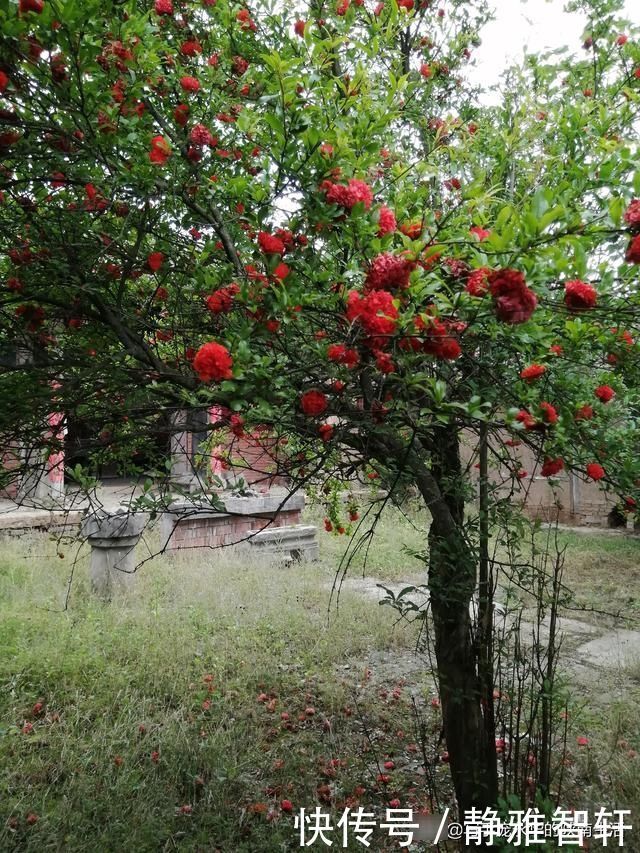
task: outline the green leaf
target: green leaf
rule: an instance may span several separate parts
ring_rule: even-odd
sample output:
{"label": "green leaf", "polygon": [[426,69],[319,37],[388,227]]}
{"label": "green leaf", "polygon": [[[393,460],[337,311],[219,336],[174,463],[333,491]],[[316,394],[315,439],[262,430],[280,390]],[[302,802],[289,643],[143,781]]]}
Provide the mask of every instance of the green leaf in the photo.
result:
{"label": "green leaf", "polygon": [[513,208],[509,205],[505,205],[500,211],[497,216],[495,220],[495,230],[500,231],[502,230],[512,217],[514,213]]}
{"label": "green leaf", "polygon": [[535,193],[531,202],[531,210],[536,220],[539,222],[544,214],[549,209],[549,204],[547,196],[548,192],[545,188],[540,188]]}
{"label": "green leaf", "polygon": [[620,225],[625,207],[624,199],[620,197],[615,197],[609,203],[609,214],[612,220],[616,225]]}

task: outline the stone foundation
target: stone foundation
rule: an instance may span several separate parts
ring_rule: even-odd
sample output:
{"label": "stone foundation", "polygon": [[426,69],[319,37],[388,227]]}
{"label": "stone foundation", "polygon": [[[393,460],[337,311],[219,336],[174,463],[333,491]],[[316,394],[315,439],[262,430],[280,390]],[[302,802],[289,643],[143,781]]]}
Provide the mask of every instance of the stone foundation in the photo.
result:
{"label": "stone foundation", "polygon": [[167,512],[163,513],[160,527],[163,547],[170,549],[207,547],[218,547],[250,540],[251,534],[278,528],[299,525],[305,497],[299,493],[292,496],[268,494],[263,496],[220,498],[224,511],[189,501],[177,501],[170,505]]}

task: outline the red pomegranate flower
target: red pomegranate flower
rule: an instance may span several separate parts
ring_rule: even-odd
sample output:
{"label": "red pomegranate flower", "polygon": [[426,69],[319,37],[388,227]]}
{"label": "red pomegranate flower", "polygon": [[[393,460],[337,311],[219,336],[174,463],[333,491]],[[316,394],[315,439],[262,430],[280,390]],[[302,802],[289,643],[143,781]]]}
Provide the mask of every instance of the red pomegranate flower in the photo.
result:
{"label": "red pomegranate flower", "polygon": [[297,19],[294,25],[294,31],[299,37],[304,38],[305,32],[306,24],[305,20]]}
{"label": "red pomegranate flower", "polygon": [[524,425],[525,430],[531,430],[535,429],[538,425],[537,421],[528,411],[523,409],[518,412],[515,417],[516,421]]}
{"label": "red pomegranate flower", "polygon": [[215,291],[207,297],[206,302],[208,310],[215,314],[229,313],[233,305],[234,298],[240,290],[238,284],[234,282],[227,286],[219,289]]}
{"label": "red pomegranate flower", "polygon": [[258,242],[261,249],[265,254],[277,254],[282,255],[286,252],[286,247],[283,240],[264,231],[260,231],[258,235]]}
{"label": "red pomegranate flower", "polygon": [[552,477],[559,473],[564,467],[564,463],[563,459],[558,457],[554,459],[550,458],[545,458],[544,462],[541,468],[541,476],[546,477]]}
{"label": "red pomegranate flower", "polygon": [[597,291],[589,284],[580,280],[573,280],[565,283],[565,303],[571,311],[575,311],[586,310],[595,307],[597,300]]}
{"label": "red pomegranate flower", "polygon": [[491,231],[483,228],[479,226],[472,226],[470,229],[470,234],[475,235],[479,241],[483,241],[487,239],[491,236]]}
{"label": "red pomegranate flower", "polygon": [[423,224],[420,222],[415,222],[413,223],[405,223],[401,226],[400,231],[411,239],[414,240],[418,239],[421,235],[423,230]]}
{"label": "red pomegranate flower", "polygon": [[376,367],[381,372],[387,374],[395,372],[396,366],[388,353],[378,351],[376,354]]}
{"label": "red pomegranate flower", "polygon": [[237,76],[242,76],[247,70],[249,66],[249,62],[242,56],[237,55],[233,57],[232,63],[233,71]]}
{"label": "red pomegranate flower", "polygon": [[391,209],[384,205],[382,205],[379,211],[378,222],[378,230],[377,234],[380,238],[395,231],[397,227],[397,223],[395,215]]}
{"label": "red pomegranate flower", "polygon": [[325,412],[328,407],[328,399],[322,392],[313,389],[301,394],[300,401],[303,412],[307,415],[313,417],[317,416]]}
{"label": "red pomegranate flower", "polygon": [[605,477],[605,470],[599,463],[593,462],[586,465],[586,473],[589,478],[595,481],[599,481]]}
{"label": "red pomegranate flower", "polygon": [[539,403],[539,408],[542,413],[543,419],[547,424],[552,425],[558,422],[559,417],[557,411],[553,405],[545,401]]}
{"label": "red pomegranate flower", "polygon": [[159,15],[173,15],[173,9],[172,0],[155,0],[155,6],[154,4],[155,12]]}
{"label": "red pomegranate flower", "polygon": [[387,253],[382,253],[373,260],[369,268],[365,281],[365,287],[369,290],[385,290],[406,289],[409,285],[409,277],[411,270],[415,267],[415,263],[404,258]]}
{"label": "red pomegranate flower", "polygon": [[202,53],[202,47],[198,41],[193,39],[191,39],[182,43],[180,47],[180,53],[185,56],[194,57]]}
{"label": "red pomegranate flower", "polygon": [[444,360],[454,360],[460,357],[462,350],[459,342],[448,335],[441,343],[436,353],[436,356]]}
{"label": "red pomegranate flower", "polygon": [[367,335],[374,337],[387,336],[395,333],[398,311],[394,304],[392,294],[383,290],[374,290],[363,296],[356,291],[350,291],[347,298],[346,317],[351,322],[358,321]]}
{"label": "red pomegranate flower", "polygon": [[217,144],[217,140],[205,125],[198,123],[192,129],[190,133],[190,140],[194,145],[203,146],[214,146]]}
{"label": "red pomegranate flower", "polygon": [[471,271],[468,264],[463,260],[455,258],[443,258],[443,264],[446,265],[446,270],[453,279],[464,279],[468,277]]}
{"label": "red pomegranate flower", "polygon": [[325,423],[320,425],[318,432],[322,441],[326,442],[330,441],[333,436],[334,428],[331,424]]}
{"label": "red pomegranate flower", "polygon": [[371,189],[367,183],[361,180],[352,178],[348,180],[347,185],[335,184],[329,181],[323,182],[322,187],[325,190],[327,202],[343,207],[346,211],[351,211],[356,204],[362,202],[366,211],[370,208],[373,201],[373,194]]}
{"label": "red pomegranate flower", "polygon": [[494,301],[496,315],[501,321],[511,324],[519,324],[527,321],[532,315],[537,304],[537,297],[527,285],[523,275],[520,271],[511,269],[494,270],[489,276],[490,291]]}
{"label": "red pomegranate flower", "polygon": [[584,405],[577,409],[574,415],[574,419],[577,421],[582,420],[589,420],[593,418],[594,412],[592,406],[588,405]]}
{"label": "red pomegranate flower", "polygon": [[328,347],[327,356],[329,360],[338,363],[343,364],[349,368],[352,368],[358,365],[360,358],[358,352],[353,349],[348,349],[344,344],[333,344]]}
{"label": "red pomegranate flower", "polygon": [[534,381],[541,377],[546,371],[546,367],[536,363],[534,363],[524,368],[520,373],[520,378],[529,383]]}
{"label": "red pomegranate flower", "polygon": [[640,264],[640,234],[639,234],[633,238],[629,245],[624,259],[629,263],[636,264]]}
{"label": "red pomegranate flower", "polygon": [[462,351],[459,343],[453,334],[456,330],[453,324],[437,319],[432,318],[428,325],[421,322],[417,323],[418,328],[423,328],[426,332],[426,337],[423,343],[422,348],[424,352],[444,360],[455,360],[461,355]]}
{"label": "red pomegranate flower", "polygon": [[40,14],[43,12],[44,6],[44,0],[20,0],[19,7],[19,11],[22,13],[30,12],[31,11]]}
{"label": "red pomegranate flower", "polygon": [[291,271],[288,265],[282,262],[276,266],[273,272],[273,277],[281,281],[282,281],[289,275]]}
{"label": "red pomegranate flower", "polygon": [[625,222],[629,225],[632,230],[640,230],[640,199],[633,199],[630,203],[625,212],[624,217]]}
{"label": "red pomegranate flower", "polygon": [[164,261],[165,257],[163,253],[158,251],[150,254],[147,259],[147,264],[149,269],[153,272],[157,272],[161,268]]}
{"label": "red pomegranate flower", "polygon": [[180,84],[182,88],[185,92],[194,93],[198,92],[200,88],[200,84],[196,77],[189,76],[184,76],[180,78]]}
{"label": "red pomegranate flower", "polygon": [[615,392],[610,386],[606,385],[601,385],[596,388],[594,393],[597,398],[601,400],[605,404],[611,401],[615,396]]}
{"label": "red pomegranate flower", "polygon": [[186,126],[188,121],[189,111],[189,106],[186,104],[180,104],[174,108],[174,119],[178,125],[182,127]]}
{"label": "red pomegranate flower", "polygon": [[233,364],[231,356],[226,347],[216,342],[208,342],[199,349],[193,361],[193,366],[201,381],[206,382],[219,381],[232,378],[232,368]]}
{"label": "red pomegranate flower", "polygon": [[163,136],[159,135],[152,138],[151,143],[151,149],[149,155],[150,161],[155,164],[164,165],[171,155],[172,151],[170,144]]}
{"label": "red pomegranate flower", "polygon": [[628,347],[632,347],[634,344],[634,340],[632,336],[628,330],[621,330],[617,328],[612,328],[611,331],[614,334],[619,338],[620,342],[624,344]]}
{"label": "red pomegranate flower", "polygon": [[490,272],[488,268],[480,268],[472,271],[468,276],[465,289],[471,296],[478,297],[482,297],[487,293],[489,286],[488,276]]}

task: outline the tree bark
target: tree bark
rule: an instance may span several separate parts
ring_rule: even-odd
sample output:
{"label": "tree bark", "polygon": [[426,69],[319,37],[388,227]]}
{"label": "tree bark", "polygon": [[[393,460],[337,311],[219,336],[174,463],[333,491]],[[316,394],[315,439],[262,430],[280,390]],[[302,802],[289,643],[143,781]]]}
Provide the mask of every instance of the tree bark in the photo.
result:
{"label": "tree bark", "polygon": [[456,796],[461,814],[472,807],[482,808],[496,804],[498,792],[495,750],[495,740],[489,749],[487,728],[483,713],[482,686],[478,672],[477,651],[474,643],[469,608],[476,585],[477,562],[473,546],[466,538],[464,528],[464,507],[458,437],[454,429],[442,428],[434,444],[437,449],[433,457],[431,474],[440,488],[441,498],[448,511],[433,512],[429,535],[429,587],[435,637],[435,649],[445,737]]}
{"label": "tree bark", "polygon": [[469,608],[477,583],[478,556],[473,545],[466,537],[464,515],[465,503],[457,424],[431,428],[428,447],[414,434],[407,445],[399,437],[389,433],[382,439],[368,433],[366,445],[360,446],[355,436],[351,437],[351,446],[380,460],[383,465],[393,458],[401,471],[409,471],[432,517],[429,533],[429,590],[435,637],[435,653],[445,736],[453,782],[460,814],[473,807],[482,808],[495,805],[498,797],[497,768],[494,731],[490,730],[491,716],[484,713],[488,703],[483,702],[483,688],[478,669],[478,649],[474,641]]}

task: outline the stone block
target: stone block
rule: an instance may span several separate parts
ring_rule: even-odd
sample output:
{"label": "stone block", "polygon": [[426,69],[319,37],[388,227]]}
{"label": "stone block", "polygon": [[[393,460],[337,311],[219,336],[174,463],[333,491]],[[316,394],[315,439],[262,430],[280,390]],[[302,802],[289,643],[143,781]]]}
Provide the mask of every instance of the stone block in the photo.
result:
{"label": "stone block", "polygon": [[294,525],[281,527],[264,529],[256,533],[248,540],[251,547],[268,554],[274,554],[287,556],[291,559],[318,560],[319,556],[319,549],[317,539],[317,528],[312,525]]}
{"label": "stone block", "polygon": [[81,533],[91,545],[90,578],[92,591],[106,602],[111,599],[116,589],[127,589],[132,583],[135,576],[135,547],[148,520],[148,515],[143,513],[130,513],[123,509],[113,513],[100,511],[87,516],[82,523]]}

